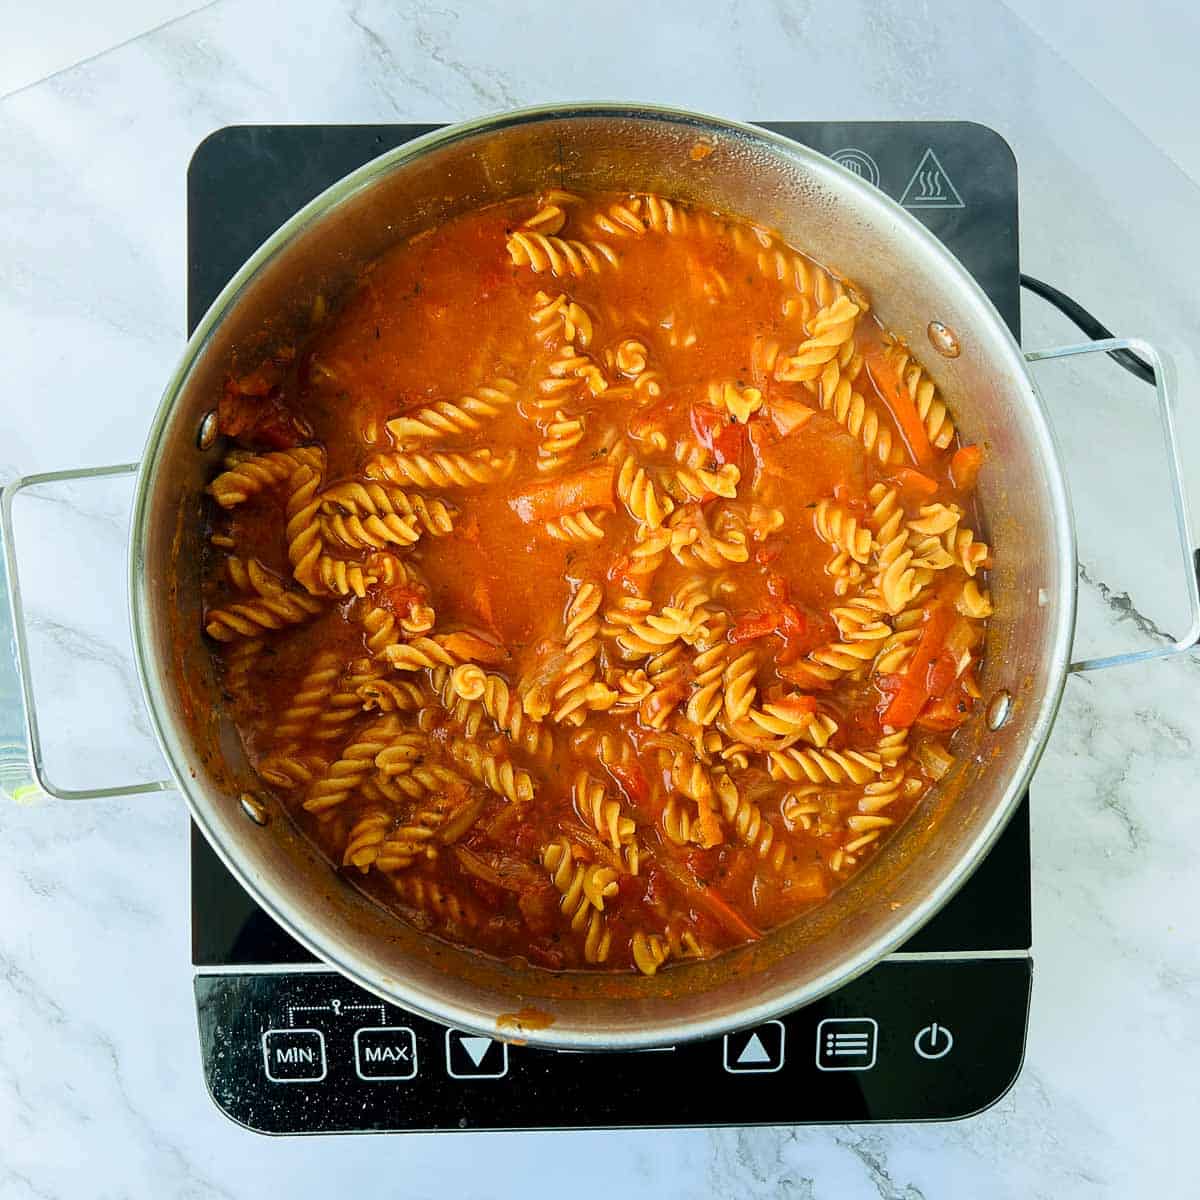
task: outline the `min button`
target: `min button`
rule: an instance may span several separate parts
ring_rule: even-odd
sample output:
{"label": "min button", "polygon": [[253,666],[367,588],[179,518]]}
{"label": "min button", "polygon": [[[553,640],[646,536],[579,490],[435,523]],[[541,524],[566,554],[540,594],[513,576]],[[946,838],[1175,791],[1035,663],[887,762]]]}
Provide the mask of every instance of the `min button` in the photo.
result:
{"label": "min button", "polygon": [[325,1044],[322,1032],[316,1029],[273,1029],[265,1031],[262,1038],[265,1071],[268,1079],[275,1083],[315,1082],[323,1080],[326,1074]]}

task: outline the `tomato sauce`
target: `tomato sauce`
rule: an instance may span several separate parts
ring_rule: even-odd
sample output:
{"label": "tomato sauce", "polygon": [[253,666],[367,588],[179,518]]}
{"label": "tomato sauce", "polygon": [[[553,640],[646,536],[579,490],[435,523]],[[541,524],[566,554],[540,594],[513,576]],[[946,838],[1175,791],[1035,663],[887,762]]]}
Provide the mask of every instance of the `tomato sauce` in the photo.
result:
{"label": "tomato sauce", "polygon": [[971,494],[983,450],[962,444],[936,387],[906,346],[876,323],[864,293],[751,222],[657,197],[552,193],[472,211],[407,241],[364,270],[335,312],[319,301],[312,335],[227,383],[220,411],[231,454],[213,483],[204,618],[232,714],[265,784],[348,878],[419,927],[479,951],[552,969],[658,970],[746,943],[819,903],[870,859],[953,761],[947,742],[978,701],[975,674],[991,602]]}

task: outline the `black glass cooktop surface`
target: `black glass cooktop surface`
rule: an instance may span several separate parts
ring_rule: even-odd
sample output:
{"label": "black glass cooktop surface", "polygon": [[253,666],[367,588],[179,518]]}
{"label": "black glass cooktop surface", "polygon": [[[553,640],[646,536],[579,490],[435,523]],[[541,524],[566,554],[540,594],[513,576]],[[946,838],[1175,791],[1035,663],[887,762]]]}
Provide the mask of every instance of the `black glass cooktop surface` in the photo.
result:
{"label": "black glass cooktop surface", "polygon": [[[1012,1085],[1022,1062],[1031,979],[1029,820],[1026,800],[981,867],[949,904],[896,954],[826,999],[779,1020],[718,1039],[631,1053],[574,1053],[530,1049],[446,1029],[376,999],[320,964],[245,894],[193,826],[191,844],[192,935],[196,999],[206,1082],[215,1102],[232,1120],[269,1133],[736,1124],[951,1119],[988,1107]],[[984,126],[961,122],[763,123],[767,127],[831,156],[908,207],[972,272],[1018,337],[1017,165],[1006,142]],[[213,134],[197,149],[188,173],[188,322],[190,331],[241,264],[292,213],[343,175],[385,151],[431,130],[431,125],[229,127]]]}

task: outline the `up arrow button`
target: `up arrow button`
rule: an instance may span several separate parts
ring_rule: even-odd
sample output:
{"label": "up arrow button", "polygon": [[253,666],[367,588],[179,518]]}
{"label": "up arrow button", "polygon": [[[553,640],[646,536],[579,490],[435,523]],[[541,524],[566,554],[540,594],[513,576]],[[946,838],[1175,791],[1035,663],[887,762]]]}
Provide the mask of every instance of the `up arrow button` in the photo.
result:
{"label": "up arrow button", "polygon": [[726,1071],[733,1074],[772,1073],[781,1070],[784,1062],[785,1038],[785,1028],[782,1022],[774,1020],[750,1029],[726,1035],[724,1041],[724,1066]]}

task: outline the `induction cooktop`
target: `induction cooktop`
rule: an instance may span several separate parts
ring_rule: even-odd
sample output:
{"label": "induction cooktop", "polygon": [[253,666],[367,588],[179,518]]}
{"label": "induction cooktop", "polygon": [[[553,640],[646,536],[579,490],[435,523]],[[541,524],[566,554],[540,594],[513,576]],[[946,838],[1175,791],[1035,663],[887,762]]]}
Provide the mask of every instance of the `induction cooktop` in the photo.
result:
{"label": "induction cooktop", "polygon": [[[1032,975],[1028,798],[980,867],[946,907],[897,952],[832,995],[782,1018],[718,1038],[631,1052],[573,1052],[530,1048],[436,1025],[363,991],[313,957],[262,911],[232,877],[193,825],[191,843],[192,938],[196,1001],[205,1080],[215,1104],[235,1122],[271,1134],[774,1124],[956,1119],[986,1109],[1008,1090],[1022,1067]],[[966,265],[1019,338],[1017,168],[1008,143],[987,127],[961,122],[763,122],[764,126],[828,155],[890,195],[926,225]],[[197,148],[188,172],[188,332],[245,260],[289,216],[345,173],[436,126],[238,126],[216,131]]]}

